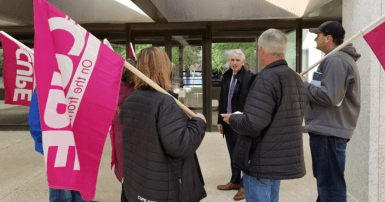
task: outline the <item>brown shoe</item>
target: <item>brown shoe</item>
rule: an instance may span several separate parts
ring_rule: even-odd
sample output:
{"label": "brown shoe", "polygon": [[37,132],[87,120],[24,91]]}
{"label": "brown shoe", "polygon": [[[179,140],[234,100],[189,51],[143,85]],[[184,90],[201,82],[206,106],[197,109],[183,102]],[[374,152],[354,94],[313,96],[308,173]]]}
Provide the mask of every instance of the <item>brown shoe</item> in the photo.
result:
{"label": "brown shoe", "polygon": [[238,191],[236,195],[234,196],[234,200],[236,200],[236,201],[245,199],[245,196],[244,189],[241,187]]}
{"label": "brown shoe", "polygon": [[222,190],[237,190],[241,188],[242,187],[238,184],[233,184],[230,182],[225,185],[219,185],[218,184],[217,189]]}

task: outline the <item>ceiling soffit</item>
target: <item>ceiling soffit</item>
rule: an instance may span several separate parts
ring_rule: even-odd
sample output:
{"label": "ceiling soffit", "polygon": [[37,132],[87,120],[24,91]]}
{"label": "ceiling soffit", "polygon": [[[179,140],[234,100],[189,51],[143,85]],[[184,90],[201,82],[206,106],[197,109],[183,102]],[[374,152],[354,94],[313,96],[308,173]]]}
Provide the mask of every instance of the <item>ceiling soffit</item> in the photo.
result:
{"label": "ceiling soffit", "polygon": [[74,20],[79,23],[108,23],[145,22],[155,22],[146,15],[145,15],[120,3],[125,1],[105,0],[65,0],[67,1],[59,0],[48,0],[55,6]]}
{"label": "ceiling soffit", "polygon": [[[300,0],[296,1],[290,0],[239,0],[237,1],[229,0],[135,0],[131,1],[127,0],[47,0],[80,24],[89,23],[142,23],[159,22],[163,23],[172,22],[200,22],[223,21],[255,20],[272,19],[295,19],[299,18],[308,19],[319,19],[342,18],[342,0]],[[33,1],[17,0],[0,0],[1,5],[0,10],[0,26],[19,25],[33,25]],[[136,10],[137,6],[141,8],[149,14],[147,15],[140,11]],[[134,4],[133,8],[129,8],[123,4]],[[298,2],[298,4],[293,4],[293,2]],[[303,16],[298,15],[303,12]],[[155,21],[149,17],[150,16],[155,19]]]}
{"label": "ceiling soffit", "polygon": [[182,1],[178,0],[152,0],[153,3],[166,18],[170,22],[186,22],[209,21],[247,20],[272,19],[278,19],[299,18],[312,12],[322,6],[333,1],[331,0],[262,0],[240,0],[236,1],[230,0],[186,0]]}
{"label": "ceiling soffit", "polygon": [[213,1],[201,0],[186,0],[182,1],[178,0],[151,0],[163,14],[169,22],[183,22],[206,21],[242,20],[268,19],[285,18],[297,18],[298,16],[292,13],[274,5],[266,1],[260,1],[240,0],[236,1],[230,0]]}
{"label": "ceiling soffit", "polygon": [[[134,23],[139,22],[144,23],[155,22],[144,13],[137,10],[137,6],[128,0],[52,0],[47,0],[52,4],[78,23]],[[16,25],[23,26],[33,24],[33,0],[0,0],[0,22],[0,26]],[[128,7],[124,4],[130,4],[134,7]]]}

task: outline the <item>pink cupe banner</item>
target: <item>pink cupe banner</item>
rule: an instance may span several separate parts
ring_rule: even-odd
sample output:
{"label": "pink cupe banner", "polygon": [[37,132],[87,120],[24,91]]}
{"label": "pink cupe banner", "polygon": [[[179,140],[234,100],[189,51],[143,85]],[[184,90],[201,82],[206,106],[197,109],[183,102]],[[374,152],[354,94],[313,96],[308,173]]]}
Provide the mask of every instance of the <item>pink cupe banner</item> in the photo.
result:
{"label": "pink cupe banner", "polygon": [[384,70],[385,70],[385,45],[384,47],[385,41],[384,35],[385,33],[385,22],[383,22],[380,24],[372,30],[363,36],[366,41],[380,62]]}
{"label": "pink cupe banner", "polygon": [[4,59],[3,64],[3,72],[5,96],[5,104],[20,105],[26,106],[30,106],[34,85],[34,55],[28,50],[22,46],[18,44],[3,34],[0,34],[1,42],[2,43]]}
{"label": "pink cupe banner", "polygon": [[45,0],[34,0],[35,55],[36,85],[38,89],[38,96],[43,137],[43,145],[49,188],[76,190],[80,192],[84,200],[90,200],[94,198],[95,194],[98,171],[105,140],[116,110],[120,83],[124,59],[102,43],[78,24]]}

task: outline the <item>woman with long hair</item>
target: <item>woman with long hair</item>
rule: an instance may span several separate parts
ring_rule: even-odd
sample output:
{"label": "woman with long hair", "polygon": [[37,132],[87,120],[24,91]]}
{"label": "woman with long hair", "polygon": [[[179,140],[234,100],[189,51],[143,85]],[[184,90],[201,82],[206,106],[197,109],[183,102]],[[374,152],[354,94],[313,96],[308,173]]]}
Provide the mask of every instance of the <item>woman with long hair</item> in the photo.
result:
{"label": "woman with long hair", "polygon": [[[124,101],[121,111],[121,117],[123,128],[124,179],[124,192],[128,201],[151,201],[164,202],[168,201],[181,202],[197,202],[206,196],[203,179],[195,153],[204,138],[206,127],[205,117],[199,113],[191,119],[180,109],[172,97],[156,91],[141,79],[134,75],[135,91]],[[172,65],[166,53],[158,47],[151,47],[141,51],[138,58],[137,69],[151,79],[166,91],[171,90],[173,86],[171,81]]]}

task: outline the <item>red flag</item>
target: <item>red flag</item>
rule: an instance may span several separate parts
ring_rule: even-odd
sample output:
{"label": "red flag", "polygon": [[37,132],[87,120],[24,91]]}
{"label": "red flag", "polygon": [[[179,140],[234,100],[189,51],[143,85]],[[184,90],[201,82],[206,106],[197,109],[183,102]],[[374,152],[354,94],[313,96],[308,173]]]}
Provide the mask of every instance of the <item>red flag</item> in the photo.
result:
{"label": "red flag", "polygon": [[18,42],[7,34],[1,31],[0,36],[4,52],[3,53],[4,57],[3,68],[4,77],[5,99],[5,104],[19,105],[30,106],[34,85],[34,72],[33,68],[34,62],[34,56],[30,49]]}
{"label": "red flag", "polygon": [[116,111],[119,87],[124,59],[103,44],[83,28],[45,0],[34,0],[34,13],[36,78],[38,94],[43,141],[48,183],[51,188],[77,190],[81,193],[84,200],[94,199],[99,165],[105,140],[114,115]]}
{"label": "red flag", "polygon": [[385,41],[385,37],[384,39],[385,33],[385,22],[382,22],[382,23],[367,33],[363,36],[366,41],[367,42],[385,70],[385,45],[384,47]]}

